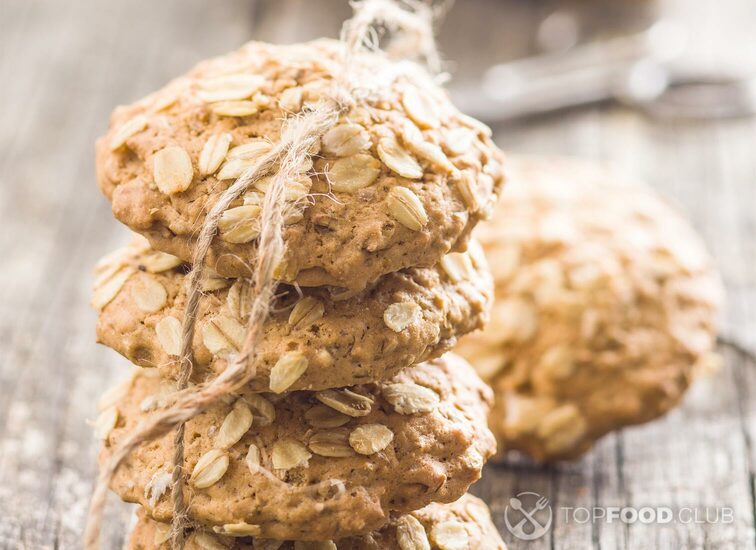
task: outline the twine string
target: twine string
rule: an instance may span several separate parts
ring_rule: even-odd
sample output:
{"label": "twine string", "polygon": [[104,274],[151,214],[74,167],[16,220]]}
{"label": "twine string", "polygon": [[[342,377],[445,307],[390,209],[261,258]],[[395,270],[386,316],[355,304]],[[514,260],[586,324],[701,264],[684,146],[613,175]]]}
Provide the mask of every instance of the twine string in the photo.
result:
{"label": "twine string", "polygon": [[[430,6],[417,0],[404,0],[405,9],[394,0],[364,0],[352,3],[355,15],[345,23],[341,36],[345,46],[341,75],[336,75],[329,98],[284,121],[280,140],[272,149],[244,172],[218,199],[207,215],[196,241],[191,271],[188,277],[188,296],[182,323],[180,369],[176,401],[143,420],[115,446],[109,459],[102,465],[93,492],[83,546],[88,550],[98,550],[99,541],[109,484],[123,460],[141,444],[162,436],[176,427],[171,496],[173,509],[171,537],[173,550],[183,550],[189,508],[184,496],[186,477],[184,470],[184,424],[226,395],[236,393],[255,377],[254,354],[269,314],[277,283],[275,272],[284,255],[283,227],[287,208],[285,197],[288,182],[296,181],[301,166],[322,136],[338,122],[340,116],[355,106],[353,72],[358,51],[378,47],[371,39],[376,25],[383,25],[389,30],[404,37],[400,51],[390,46],[400,42],[392,39],[387,54],[422,58],[431,70],[437,70],[440,65],[433,34],[433,13]],[[273,180],[263,198],[260,221],[261,228],[252,278],[252,300],[244,343],[238,353],[231,357],[227,368],[211,381],[189,387],[193,366],[192,348],[206,259],[221,216],[250,186],[269,174]],[[272,475],[264,476],[290,489],[289,485]]]}

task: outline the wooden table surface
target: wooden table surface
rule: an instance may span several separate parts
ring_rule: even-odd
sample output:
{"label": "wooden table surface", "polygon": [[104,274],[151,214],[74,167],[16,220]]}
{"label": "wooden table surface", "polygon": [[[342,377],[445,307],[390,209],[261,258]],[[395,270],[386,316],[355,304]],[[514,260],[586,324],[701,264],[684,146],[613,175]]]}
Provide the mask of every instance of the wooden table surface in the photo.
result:
{"label": "wooden table surface", "polygon": [[[283,42],[336,33],[339,19],[349,11],[341,0],[251,2],[245,0],[0,0],[0,266],[0,549],[79,548],[98,447],[87,423],[94,418],[97,394],[126,374],[126,361],[94,343],[95,316],[88,306],[92,266],[97,258],[122,242],[127,232],[112,219],[107,202],[96,189],[93,171],[93,141],[106,127],[108,114],[115,105],[135,100],[203,58],[229,50],[252,38]],[[756,125],[752,119],[705,122],[658,122],[625,108],[602,106],[495,128],[498,143],[508,151],[574,155],[612,161],[675,199],[693,220],[719,262],[728,292],[721,348],[727,361],[722,371],[695,384],[682,406],[659,421],[610,435],[580,462],[542,468],[522,460],[488,466],[475,491],[490,503],[498,526],[511,548],[676,548],[755,549],[754,520],[756,409],[756,266],[756,215]],[[557,513],[551,531],[533,543],[517,541],[505,529],[504,516],[509,497],[522,491],[534,491],[549,497],[552,507],[655,506],[733,509],[733,522],[650,524],[564,522]],[[546,2],[515,2],[508,8],[497,0],[459,1],[441,36],[449,57],[457,57],[462,74],[480,61],[481,51],[506,57],[525,53],[533,47],[525,24],[548,10]],[[130,510],[111,498],[104,549],[121,548]],[[740,23],[755,19],[748,1],[688,2],[689,7],[727,13]]]}

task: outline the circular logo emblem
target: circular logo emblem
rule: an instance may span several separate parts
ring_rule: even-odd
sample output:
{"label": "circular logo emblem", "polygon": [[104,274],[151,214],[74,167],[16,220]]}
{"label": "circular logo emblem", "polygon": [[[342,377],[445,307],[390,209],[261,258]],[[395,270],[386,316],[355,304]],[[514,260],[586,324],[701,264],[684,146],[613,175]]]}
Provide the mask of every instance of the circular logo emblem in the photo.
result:
{"label": "circular logo emblem", "polygon": [[521,540],[530,541],[540,538],[550,529],[552,521],[552,511],[547,498],[537,493],[524,491],[509,499],[509,503],[505,510],[504,518],[506,527],[512,535]]}

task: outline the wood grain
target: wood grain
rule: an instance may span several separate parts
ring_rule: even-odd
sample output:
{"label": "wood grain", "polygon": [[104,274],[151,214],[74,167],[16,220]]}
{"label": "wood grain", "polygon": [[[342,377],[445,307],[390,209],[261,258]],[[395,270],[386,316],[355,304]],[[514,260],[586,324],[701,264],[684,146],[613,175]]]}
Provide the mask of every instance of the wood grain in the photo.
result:
{"label": "wood grain", "polygon": [[[113,219],[93,180],[93,144],[114,105],[139,98],[203,58],[229,50],[250,38],[283,42],[335,34],[348,8],[342,1],[149,0],[1,0],[0,9],[0,237],[3,283],[0,287],[0,549],[78,549],[99,447],[86,422],[96,417],[95,402],[102,390],[126,374],[126,362],[94,343],[94,315],[88,307],[91,267],[98,257],[123,241],[127,232]],[[728,292],[728,307],[723,319],[724,370],[696,384],[681,407],[659,421],[607,436],[589,455],[574,463],[542,468],[521,458],[490,466],[475,490],[489,502],[500,530],[512,549],[755,548],[754,521],[756,410],[756,274],[756,216],[756,125],[752,119],[697,123],[658,122],[625,108],[602,106],[494,128],[499,145],[510,151],[543,154],[571,154],[612,162],[646,180],[677,202],[694,222],[718,260]],[[442,46],[463,79],[475,74],[487,63],[523,55],[534,48],[531,23],[552,9],[552,2],[459,1],[442,30]],[[735,520],[730,524],[627,525],[619,523],[567,523],[556,514],[552,531],[532,544],[511,539],[503,520],[509,498],[524,490],[547,495],[553,507],[635,506],[732,507]],[[131,511],[111,499],[104,548],[120,548]],[[739,0],[719,1],[732,6],[741,26],[754,14]]]}

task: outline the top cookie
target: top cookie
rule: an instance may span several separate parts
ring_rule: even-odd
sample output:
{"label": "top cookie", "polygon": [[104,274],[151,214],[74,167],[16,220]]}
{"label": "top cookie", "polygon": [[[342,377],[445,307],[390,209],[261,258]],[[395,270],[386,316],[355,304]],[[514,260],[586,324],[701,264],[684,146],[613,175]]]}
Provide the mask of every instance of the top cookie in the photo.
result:
{"label": "top cookie", "polygon": [[[357,290],[384,274],[412,266],[431,266],[450,250],[463,250],[473,226],[488,214],[503,180],[500,155],[484,126],[458,112],[440,89],[417,68],[410,75],[378,54],[360,54],[350,77],[360,85],[360,101],[323,138],[319,148],[302,167],[302,176],[290,186],[287,199],[293,206],[284,231],[287,252],[277,274],[282,280],[306,286],[333,285]],[[234,53],[204,62],[143,101],[115,110],[108,133],[97,142],[97,170],[99,186],[111,201],[115,217],[148,238],[154,247],[190,262],[194,241],[209,209],[234,180],[279,138],[284,119],[329,96],[334,76],[340,73],[342,48],[339,42],[324,40],[286,47],[251,42]],[[260,203],[268,182],[262,179],[225,213],[206,263],[225,277],[248,276],[255,261]]]}
{"label": "top cookie", "polygon": [[703,245],[686,220],[649,188],[626,181],[607,170],[573,159],[510,159],[512,185],[504,195],[498,216],[475,232],[487,254],[495,280],[496,301],[488,328],[465,338],[455,350],[468,358],[495,389],[496,403],[489,422],[500,439],[500,448],[521,450],[541,461],[574,457],[588,449],[595,440],[613,429],[654,419],[677,404],[698,366],[710,363],[715,342],[715,319],[721,292],[718,276]]}
{"label": "top cookie", "polygon": [[[210,531],[192,531],[187,538],[185,550],[495,550],[507,550],[492,521],[489,509],[483,501],[469,494],[465,494],[457,501],[447,504],[433,503],[419,510],[394,518],[384,527],[368,535],[346,538],[335,541],[291,542],[218,535]],[[140,508],[136,525],[129,539],[127,550],[148,550],[169,549],[170,525],[150,520]]]}

